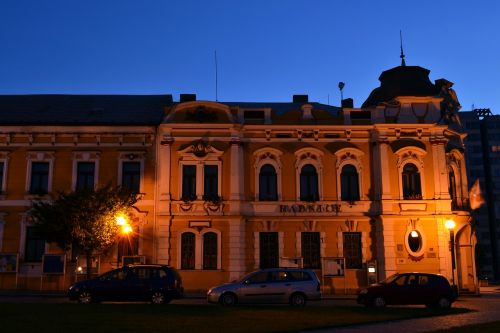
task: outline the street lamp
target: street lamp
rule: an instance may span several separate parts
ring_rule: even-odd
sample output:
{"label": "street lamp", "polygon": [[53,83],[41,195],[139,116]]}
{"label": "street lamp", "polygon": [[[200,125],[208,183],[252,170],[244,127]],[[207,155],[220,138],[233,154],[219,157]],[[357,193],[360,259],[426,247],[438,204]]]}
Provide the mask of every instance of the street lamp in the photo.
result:
{"label": "street lamp", "polygon": [[456,225],[454,221],[452,219],[448,219],[447,221],[446,219],[445,226],[447,230],[448,228],[450,235],[450,249],[451,253],[452,269],[452,281],[454,287],[455,285],[455,270],[456,266],[455,261],[455,248],[454,233],[454,229]]}
{"label": "street lamp", "polygon": [[134,230],[132,228],[130,225],[127,220],[125,216],[121,215],[117,215],[115,219],[116,220],[116,224],[121,227],[121,232],[126,235],[127,235]]}

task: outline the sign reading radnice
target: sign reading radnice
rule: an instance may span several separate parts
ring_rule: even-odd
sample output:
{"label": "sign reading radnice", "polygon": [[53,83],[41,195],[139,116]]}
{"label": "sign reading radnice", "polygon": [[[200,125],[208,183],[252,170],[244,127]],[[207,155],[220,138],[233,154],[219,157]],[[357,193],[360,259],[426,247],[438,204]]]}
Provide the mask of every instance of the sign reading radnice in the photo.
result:
{"label": "sign reading radnice", "polygon": [[280,204],[280,213],[333,213],[338,214],[341,209],[341,204],[294,204],[290,205]]}

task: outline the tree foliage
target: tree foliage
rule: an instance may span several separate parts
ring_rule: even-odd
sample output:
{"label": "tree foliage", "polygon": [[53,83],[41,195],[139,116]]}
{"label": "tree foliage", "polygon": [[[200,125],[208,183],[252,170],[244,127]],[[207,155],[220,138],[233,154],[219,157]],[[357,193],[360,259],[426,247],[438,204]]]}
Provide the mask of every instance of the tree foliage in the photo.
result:
{"label": "tree foliage", "polygon": [[40,233],[49,242],[55,242],[62,248],[66,250],[75,245],[86,254],[88,274],[90,270],[90,258],[93,254],[101,252],[113,245],[120,230],[115,218],[119,214],[127,215],[127,210],[138,201],[136,194],[120,187],[114,187],[108,185],[99,189],[84,189],[69,193],[61,192],[54,201],[39,201],[33,202],[31,214]]}

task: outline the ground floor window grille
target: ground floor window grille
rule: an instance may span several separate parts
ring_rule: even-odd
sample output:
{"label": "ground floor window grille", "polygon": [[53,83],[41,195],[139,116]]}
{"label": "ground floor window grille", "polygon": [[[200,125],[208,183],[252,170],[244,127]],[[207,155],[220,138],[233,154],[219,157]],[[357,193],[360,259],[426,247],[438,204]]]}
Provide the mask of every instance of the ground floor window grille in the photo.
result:
{"label": "ground floor window grille", "polygon": [[301,248],[303,260],[303,264],[304,268],[321,268],[320,241],[320,232],[301,232]]}
{"label": "ground floor window grille", "polygon": [[279,255],[278,236],[278,232],[260,232],[260,268],[273,268],[279,266]]}
{"label": "ground floor window grille", "polygon": [[355,269],[362,268],[362,257],[361,236],[361,232],[344,232],[343,235],[343,248],[345,260],[345,264],[346,268]]}

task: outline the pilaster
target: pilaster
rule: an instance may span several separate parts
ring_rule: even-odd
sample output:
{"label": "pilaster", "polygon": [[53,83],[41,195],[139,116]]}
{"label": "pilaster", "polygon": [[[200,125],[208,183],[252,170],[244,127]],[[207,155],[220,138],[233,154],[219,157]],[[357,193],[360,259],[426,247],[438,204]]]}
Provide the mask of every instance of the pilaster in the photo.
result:
{"label": "pilaster", "polygon": [[246,272],[245,263],[245,250],[246,246],[245,241],[245,220],[242,218],[234,218],[229,220],[229,240],[228,244],[229,252],[229,265],[228,269],[229,273],[229,279],[232,280],[238,279],[243,276]]}

